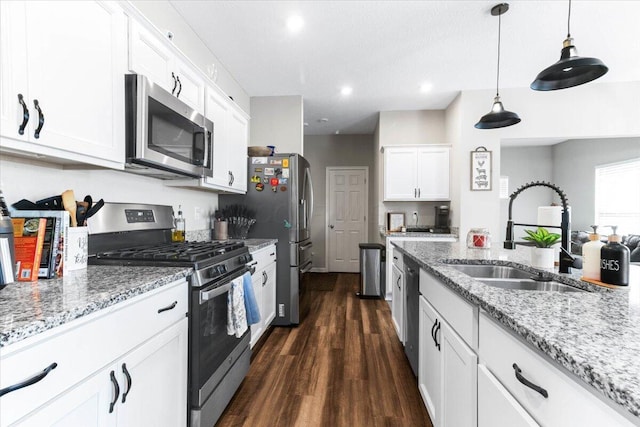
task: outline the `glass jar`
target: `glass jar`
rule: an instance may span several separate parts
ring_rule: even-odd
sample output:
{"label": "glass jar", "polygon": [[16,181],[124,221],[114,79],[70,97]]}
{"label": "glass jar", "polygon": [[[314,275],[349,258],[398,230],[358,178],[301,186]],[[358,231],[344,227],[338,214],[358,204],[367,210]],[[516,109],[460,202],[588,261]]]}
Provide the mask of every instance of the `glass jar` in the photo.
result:
{"label": "glass jar", "polygon": [[487,249],[491,247],[491,239],[490,234],[488,230],[484,228],[473,228],[468,232],[467,237],[467,247],[475,249]]}

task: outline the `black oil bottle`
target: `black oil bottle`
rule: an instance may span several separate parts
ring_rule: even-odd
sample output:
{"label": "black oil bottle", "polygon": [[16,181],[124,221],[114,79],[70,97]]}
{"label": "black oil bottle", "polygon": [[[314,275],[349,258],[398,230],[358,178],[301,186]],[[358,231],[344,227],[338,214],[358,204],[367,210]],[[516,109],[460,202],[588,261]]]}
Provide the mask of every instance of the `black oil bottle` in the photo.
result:
{"label": "black oil bottle", "polygon": [[630,252],[628,248],[620,243],[622,237],[616,234],[617,227],[613,227],[613,234],[608,237],[608,243],[601,248],[601,281],[605,283],[621,286],[627,286],[629,283],[629,274]]}

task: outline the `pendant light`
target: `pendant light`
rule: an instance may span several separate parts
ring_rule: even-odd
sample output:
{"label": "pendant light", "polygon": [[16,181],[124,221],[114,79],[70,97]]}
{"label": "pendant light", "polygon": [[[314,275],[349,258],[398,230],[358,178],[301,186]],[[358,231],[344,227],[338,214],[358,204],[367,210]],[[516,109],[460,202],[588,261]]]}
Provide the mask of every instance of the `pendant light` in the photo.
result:
{"label": "pendant light", "polygon": [[607,73],[608,67],[600,60],[596,58],[579,57],[570,32],[571,0],[569,0],[569,8],[567,24],[568,29],[567,33],[567,37],[564,41],[560,60],[554,64],[540,72],[530,86],[532,90],[547,91],[569,88],[593,81]]}
{"label": "pendant light", "polygon": [[516,113],[505,110],[499,96],[499,83],[500,61],[501,22],[501,15],[507,12],[509,8],[508,3],[502,3],[495,6],[491,9],[491,15],[499,18],[498,44],[497,67],[496,94],[491,111],[482,117],[479,122],[475,124],[475,128],[482,129],[492,129],[510,126],[519,123],[521,120]]}

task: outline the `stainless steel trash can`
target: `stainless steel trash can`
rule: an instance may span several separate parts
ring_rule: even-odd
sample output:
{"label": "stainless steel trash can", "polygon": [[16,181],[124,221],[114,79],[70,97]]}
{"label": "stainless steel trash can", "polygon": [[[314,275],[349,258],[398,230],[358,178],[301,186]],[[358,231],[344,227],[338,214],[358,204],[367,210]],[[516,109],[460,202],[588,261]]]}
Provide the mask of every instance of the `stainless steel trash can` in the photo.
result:
{"label": "stainless steel trash can", "polygon": [[386,293],[385,286],[385,246],[381,244],[369,243],[362,243],[359,245],[360,253],[360,291],[356,294],[361,297],[380,298],[384,298]]}

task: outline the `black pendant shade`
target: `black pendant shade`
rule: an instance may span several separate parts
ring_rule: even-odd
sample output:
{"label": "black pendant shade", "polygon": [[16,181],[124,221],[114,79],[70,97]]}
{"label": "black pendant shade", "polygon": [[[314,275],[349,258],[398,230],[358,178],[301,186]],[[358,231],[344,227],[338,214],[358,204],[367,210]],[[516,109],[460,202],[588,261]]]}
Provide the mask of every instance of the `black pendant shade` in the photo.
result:
{"label": "black pendant shade", "polygon": [[593,81],[607,73],[608,67],[600,60],[596,58],[582,57],[578,56],[572,38],[567,38],[564,42],[560,60],[554,64],[540,72],[530,86],[532,90],[547,91],[569,88]]}
{"label": "black pendant shade", "polygon": [[492,129],[506,127],[519,123],[521,120],[516,113],[504,110],[502,103],[498,95],[494,99],[494,103],[491,111],[480,119],[478,123],[475,124],[475,128],[480,129]]}
{"label": "black pendant shade", "polygon": [[501,17],[501,15],[507,12],[509,8],[508,3],[503,3],[495,5],[491,10],[491,15],[499,17],[498,40],[498,44],[496,90],[496,94],[491,111],[487,114],[481,117],[478,123],[476,123],[474,127],[478,129],[492,129],[505,127],[517,124],[522,120],[519,117],[516,113],[505,110],[499,96],[499,82],[500,60]]}

